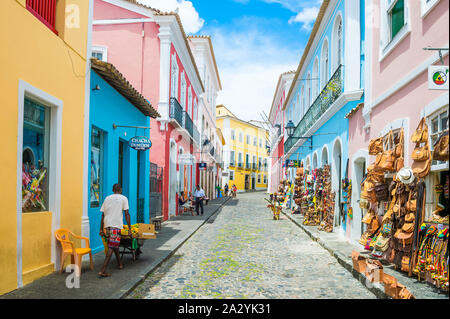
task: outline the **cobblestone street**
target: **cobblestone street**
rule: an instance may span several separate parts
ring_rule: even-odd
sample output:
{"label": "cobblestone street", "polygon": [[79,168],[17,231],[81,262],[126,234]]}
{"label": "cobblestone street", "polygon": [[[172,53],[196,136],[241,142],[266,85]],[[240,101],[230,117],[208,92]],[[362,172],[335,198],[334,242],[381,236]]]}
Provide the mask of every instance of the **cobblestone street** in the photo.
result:
{"label": "cobblestone street", "polygon": [[322,298],[345,299],[355,298],[364,299],[374,299],[375,295],[370,292],[346,270],[324,249],[284,216],[278,221],[273,220],[270,210],[266,208],[265,193],[238,194],[237,199],[231,200],[181,247],[171,258],[167,260],[127,297],[132,298],[166,299],[173,298],[287,298],[315,299]]}

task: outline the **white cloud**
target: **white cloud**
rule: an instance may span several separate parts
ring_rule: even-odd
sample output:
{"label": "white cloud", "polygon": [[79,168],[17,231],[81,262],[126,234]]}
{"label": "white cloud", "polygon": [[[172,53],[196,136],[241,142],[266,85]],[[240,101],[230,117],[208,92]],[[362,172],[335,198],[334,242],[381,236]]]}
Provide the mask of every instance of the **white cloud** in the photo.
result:
{"label": "white cloud", "polygon": [[198,32],[202,28],[204,24],[204,20],[200,17],[197,11],[193,5],[191,1],[181,0],[137,0],[141,3],[164,12],[174,12],[177,8],[179,11],[178,13],[182,22],[184,30],[188,33],[193,34]]}
{"label": "white cloud", "polygon": [[303,28],[308,31],[312,29],[312,25],[314,22],[316,18],[319,11],[319,7],[308,7],[310,8],[305,8],[294,17],[292,17],[289,21],[290,24],[295,23],[302,23],[303,25],[302,29]]}
{"label": "white cloud", "polygon": [[236,32],[220,29],[211,30],[211,34],[223,89],[217,100],[217,104],[222,104],[229,108],[235,115],[244,120],[262,120],[260,113],[264,110],[268,115],[279,76],[283,72],[294,70],[297,66],[300,55],[300,48],[295,53],[282,45],[283,41],[278,36],[269,34],[263,30],[255,27],[251,29],[244,29]]}

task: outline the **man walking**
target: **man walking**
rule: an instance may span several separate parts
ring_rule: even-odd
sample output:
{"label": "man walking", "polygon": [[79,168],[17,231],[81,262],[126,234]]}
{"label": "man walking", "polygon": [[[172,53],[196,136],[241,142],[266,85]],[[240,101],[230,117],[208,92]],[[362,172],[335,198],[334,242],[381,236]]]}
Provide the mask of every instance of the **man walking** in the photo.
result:
{"label": "man walking", "polygon": [[120,184],[115,184],[113,187],[114,194],[107,196],[100,210],[102,214],[100,230],[100,236],[104,236],[107,240],[108,250],[101,270],[99,274],[100,278],[112,276],[105,272],[113,252],[115,255],[119,265],[119,269],[123,269],[123,265],[120,259],[119,252],[119,248],[121,237],[121,230],[123,227],[123,212],[124,212],[131,239],[132,237],[129,210],[128,199],[122,195],[122,189]]}
{"label": "man walking", "polygon": [[205,197],[205,195],[204,190],[200,188],[200,185],[197,185],[193,195],[195,200],[195,209],[198,217],[199,213],[199,205],[200,207],[201,215],[203,215],[204,211],[203,205],[203,201]]}
{"label": "man walking", "polygon": [[228,196],[229,187],[227,183],[226,183],[224,187],[225,194],[223,195]]}

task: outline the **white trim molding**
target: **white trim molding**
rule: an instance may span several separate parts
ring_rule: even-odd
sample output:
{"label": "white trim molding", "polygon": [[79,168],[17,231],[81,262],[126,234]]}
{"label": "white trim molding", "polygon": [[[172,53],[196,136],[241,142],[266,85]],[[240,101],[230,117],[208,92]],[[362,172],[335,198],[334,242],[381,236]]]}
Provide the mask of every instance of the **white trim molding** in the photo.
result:
{"label": "white trim molding", "polygon": [[427,4],[427,0],[420,0],[421,2],[421,18],[425,18],[428,14],[440,1],[441,0],[430,0]]}
{"label": "white trim molding", "polygon": [[[60,227],[61,201],[61,160],[62,138],[62,126],[63,102],[55,97],[22,80],[19,80],[18,99],[18,126],[17,149],[17,178],[16,191],[17,195],[16,202],[17,224],[17,277],[18,287],[23,287],[22,250],[22,171],[22,158],[23,138],[24,107],[25,97],[30,98],[39,102],[50,108],[50,125],[49,170],[49,196],[48,211],[52,213],[52,234]],[[51,260],[55,266],[55,271],[59,266],[59,250],[56,249],[56,239],[51,235],[52,240],[51,245]]]}

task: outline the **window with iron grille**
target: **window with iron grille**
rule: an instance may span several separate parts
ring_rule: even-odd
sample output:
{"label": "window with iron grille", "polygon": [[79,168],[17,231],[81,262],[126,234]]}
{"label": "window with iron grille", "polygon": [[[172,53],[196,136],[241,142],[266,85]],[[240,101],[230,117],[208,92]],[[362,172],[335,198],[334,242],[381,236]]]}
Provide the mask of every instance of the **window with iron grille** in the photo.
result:
{"label": "window with iron grille", "polygon": [[56,0],[26,0],[26,8],[37,18],[56,34],[58,34],[55,28],[56,4]]}
{"label": "window with iron grille", "polygon": [[[430,116],[429,118],[430,146],[430,151],[433,153],[434,145],[442,134],[449,131],[448,116],[448,105],[442,109]],[[447,162],[432,160],[432,166],[444,164]]]}

